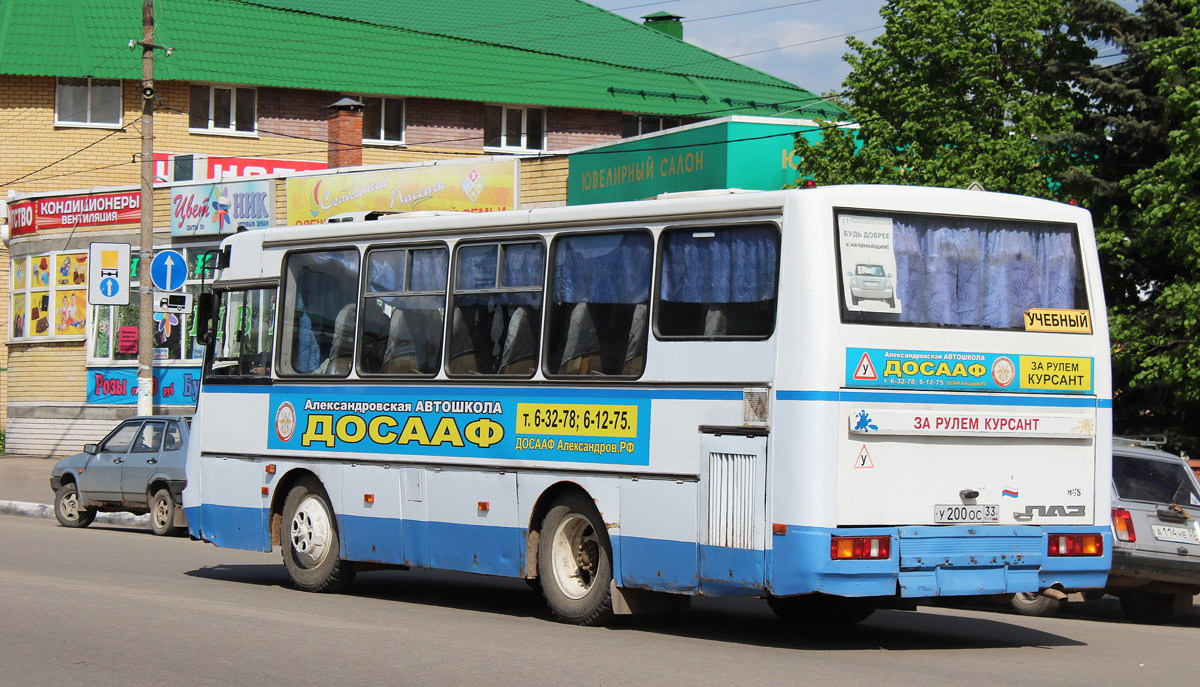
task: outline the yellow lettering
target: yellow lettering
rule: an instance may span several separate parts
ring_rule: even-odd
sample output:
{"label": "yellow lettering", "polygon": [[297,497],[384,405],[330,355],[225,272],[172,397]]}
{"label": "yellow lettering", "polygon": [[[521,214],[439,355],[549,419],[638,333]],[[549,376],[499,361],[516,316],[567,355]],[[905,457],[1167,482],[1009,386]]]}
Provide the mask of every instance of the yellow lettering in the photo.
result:
{"label": "yellow lettering", "polygon": [[922,375],[929,376],[934,373],[934,364],[930,361],[925,361],[920,364],[920,371]]}
{"label": "yellow lettering", "polygon": [[917,375],[919,368],[918,364],[914,361],[904,361],[902,365],[902,370],[905,375]]}
{"label": "yellow lettering", "polygon": [[399,437],[395,443],[398,444],[406,444],[414,440],[420,445],[429,445],[429,438],[421,418],[416,416],[410,416],[407,421]]}
{"label": "yellow lettering", "polygon": [[900,361],[894,360],[888,360],[885,365],[884,376],[885,377],[893,376],[902,377]]}
{"label": "yellow lettering", "polygon": [[465,428],[466,439],[483,449],[500,442],[503,438],[503,426],[489,418],[482,418],[469,423]]}
{"label": "yellow lettering", "polygon": [[372,441],[378,444],[389,444],[396,433],[389,431],[384,432],[380,430],[385,426],[391,428],[395,428],[398,424],[396,419],[387,415],[374,417],[370,422],[367,428],[368,435]]}
{"label": "yellow lettering", "polygon": [[967,373],[966,368],[964,364],[960,362],[956,363],[953,371],[951,376],[962,377],[966,377]]}
{"label": "yellow lettering", "polygon": [[987,371],[987,367],[979,363],[975,363],[968,368],[968,372],[974,377],[980,377],[984,375]]}
{"label": "yellow lettering", "polygon": [[[344,442],[351,443],[356,443],[362,440],[366,435],[366,422],[360,417],[356,415],[347,415],[340,418],[336,424],[336,434],[338,439]],[[354,430],[352,434],[350,430],[352,426]]]}
{"label": "yellow lettering", "polygon": [[307,419],[307,426],[301,438],[301,445],[306,447],[319,442],[331,448],[335,445],[336,441],[333,431],[333,416],[326,414],[310,414]]}
{"label": "yellow lettering", "polygon": [[450,417],[443,417],[439,422],[431,439],[430,444],[436,446],[440,445],[445,442],[449,442],[452,446],[461,447],[465,445],[454,419]]}
{"label": "yellow lettering", "polygon": [[938,366],[935,374],[938,376],[950,376],[951,372],[948,363],[943,361]]}

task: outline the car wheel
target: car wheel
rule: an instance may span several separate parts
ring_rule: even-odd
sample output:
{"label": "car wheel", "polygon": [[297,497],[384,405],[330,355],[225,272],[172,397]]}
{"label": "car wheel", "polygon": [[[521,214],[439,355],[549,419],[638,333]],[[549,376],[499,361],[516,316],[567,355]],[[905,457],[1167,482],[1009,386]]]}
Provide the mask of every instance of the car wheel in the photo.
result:
{"label": "car wheel", "polygon": [[355,570],[352,562],[340,559],[340,541],[336,523],[328,498],[319,482],[312,478],[301,479],[288,493],[283,508],[283,523],[286,528],[282,550],[283,559],[288,574],[296,588],[313,592],[334,592],[344,590],[354,578]]}
{"label": "car wheel", "polygon": [[612,559],[610,543],[605,526],[590,499],[579,493],[564,495],[547,513],[543,520],[538,545],[538,578],[547,605],[560,621],[580,625],[599,625],[608,621],[613,614],[611,601]]}
{"label": "car wheel", "polygon": [[860,622],[872,615],[875,609],[863,600],[817,594],[807,594],[798,596],[778,597],[772,596],[767,598],[768,605],[782,620],[814,630],[832,626],[845,626]]}
{"label": "car wheel", "polygon": [[1174,595],[1167,593],[1148,593],[1135,589],[1119,596],[1122,611],[1128,619],[1136,623],[1149,624],[1157,624],[1169,622],[1174,616]]}
{"label": "car wheel", "polygon": [[154,534],[161,536],[168,536],[177,534],[182,529],[174,525],[175,515],[177,507],[168,488],[160,488],[152,497],[150,506],[151,526]]}
{"label": "car wheel", "polygon": [[1061,600],[1037,593],[1017,593],[1011,597],[1010,604],[1017,613],[1027,616],[1050,616],[1056,614],[1061,608]]}
{"label": "car wheel", "polygon": [[96,514],[96,509],[86,509],[81,507],[76,483],[71,482],[60,487],[56,494],[54,511],[56,518],[61,525],[67,527],[86,527],[94,521]]}

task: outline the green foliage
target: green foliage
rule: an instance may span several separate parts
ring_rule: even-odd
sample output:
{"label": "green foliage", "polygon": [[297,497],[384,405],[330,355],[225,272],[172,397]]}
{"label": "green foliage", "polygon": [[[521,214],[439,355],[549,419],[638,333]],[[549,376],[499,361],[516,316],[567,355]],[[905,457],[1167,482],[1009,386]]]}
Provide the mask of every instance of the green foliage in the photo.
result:
{"label": "green foliage", "polygon": [[821,142],[796,141],[804,172],[825,183],[880,183],[964,187],[976,180],[990,190],[1053,198],[1060,194],[1058,182],[1078,162],[1059,138],[1080,120],[1087,96],[1072,87],[1071,78],[1086,68],[1096,51],[1088,44],[1073,7],[1058,0],[891,0],[881,10],[887,30],[869,46],[853,38],[847,41],[854,52],[846,57],[854,69],[845,82],[853,101],[847,107],[860,129],[829,129]]}

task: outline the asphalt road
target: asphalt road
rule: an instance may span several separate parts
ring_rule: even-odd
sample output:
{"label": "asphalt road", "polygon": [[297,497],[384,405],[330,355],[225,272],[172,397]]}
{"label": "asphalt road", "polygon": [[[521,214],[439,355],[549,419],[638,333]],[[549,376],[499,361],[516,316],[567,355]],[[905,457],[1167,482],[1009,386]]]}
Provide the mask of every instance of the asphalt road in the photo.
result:
{"label": "asphalt road", "polygon": [[1124,623],[1113,606],[1097,606],[1090,617],[1025,618],[1011,614],[972,610],[926,609],[916,612],[882,611],[843,633],[804,633],[777,620],[759,600],[698,599],[690,610],[664,615],[624,618],[613,628],[579,628],[552,622],[539,597],[519,581],[456,574],[386,571],[361,574],[348,595],[316,595],[289,589],[279,555],[221,549],[185,538],[157,538],[145,530],[94,525],[84,530],[61,528],[53,520],[0,516],[0,684],[16,687],[80,684],[98,687],[151,683],[168,685],[475,685],[528,687],[532,685],[922,685],[1111,685],[1192,684],[1198,666],[1195,655],[1200,625],[1140,626]]}

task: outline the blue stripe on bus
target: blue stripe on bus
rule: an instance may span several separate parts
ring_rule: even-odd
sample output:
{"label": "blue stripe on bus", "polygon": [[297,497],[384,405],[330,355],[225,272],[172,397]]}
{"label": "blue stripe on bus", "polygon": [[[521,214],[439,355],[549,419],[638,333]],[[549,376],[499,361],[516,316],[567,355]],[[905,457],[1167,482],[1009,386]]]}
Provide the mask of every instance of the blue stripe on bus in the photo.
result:
{"label": "blue stripe on bus", "polygon": [[359,396],[391,396],[399,390],[407,394],[424,394],[435,398],[439,395],[451,395],[499,393],[510,395],[516,392],[526,397],[637,398],[684,400],[725,400],[742,401],[741,389],[684,389],[595,387],[591,388],[535,386],[524,387],[502,386],[391,386],[387,387],[359,384],[356,379],[354,384],[347,383],[333,386],[314,386],[286,383],[276,385],[224,385],[207,383],[203,389],[208,393],[251,394],[269,394],[273,392],[304,393],[314,396],[325,395],[345,396],[349,392]]}
{"label": "blue stripe on bus", "polygon": [[1025,406],[1085,408],[1112,408],[1112,400],[1087,397],[1005,396],[990,394],[952,393],[942,394],[883,391],[876,392],[866,391],[779,390],[776,394],[778,401],[809,401],[866,403],[877,402],[919,404]]}

